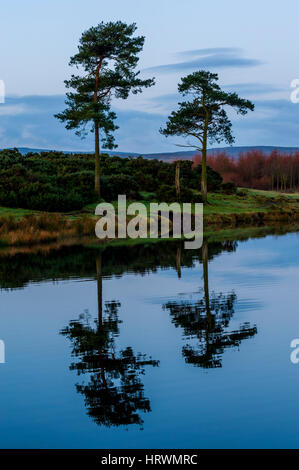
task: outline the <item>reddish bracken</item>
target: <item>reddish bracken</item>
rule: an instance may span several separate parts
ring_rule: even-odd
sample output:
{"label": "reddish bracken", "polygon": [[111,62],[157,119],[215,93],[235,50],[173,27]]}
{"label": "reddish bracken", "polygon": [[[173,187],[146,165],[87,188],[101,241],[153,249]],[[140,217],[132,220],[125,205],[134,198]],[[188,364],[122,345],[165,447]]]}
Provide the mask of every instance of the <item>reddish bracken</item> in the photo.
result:
{"label": "reddish bracken", "polygon": [[[240,187],[268,190],[285,191],[293,192],[298,190],[299,186],[299,152],[291,153],[281,153],[275,150],[268,155],[259,150],[253,150],[239,154],[238,158],[231,157],[225,152],[221,152],[208,155],[207,160],[207,164],[216,171],[220,173],[224,182],[233,181]],[[201,162],[201,155],[199,154],[193,158],[194,166]]]}

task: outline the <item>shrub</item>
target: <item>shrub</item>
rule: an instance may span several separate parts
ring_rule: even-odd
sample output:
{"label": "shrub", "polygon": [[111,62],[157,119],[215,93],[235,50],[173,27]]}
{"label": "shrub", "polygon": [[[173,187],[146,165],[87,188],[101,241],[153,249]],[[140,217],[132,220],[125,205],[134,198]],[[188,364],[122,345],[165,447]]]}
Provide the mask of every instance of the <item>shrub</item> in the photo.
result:
{"label": "shrub", "polygon": [[237,189],[237,193],[236,191],[237,196],[242,197],[247,197],[248,195],[248,191],[243,189]]}
{"label": "shrub", "polygon": [[[98,201],[98,197],[94,191],[94,156],[90,154],[65,154],[61,152],[53,152],[29,153],[24,157],[16,149],[0,151],[0,205],[12,207],[20,207],[44,211],[69,211],[81,209],[85,205]],[[174,185],[176,162],[168,163],[156,159],[132,158],[123,158],[116,156],[101,155],[101,196],[107,201],[116,200],[119,194],[124,194],[130,199],[142,199],[141,191],[154,193],[158,190],[160,199],[167,202],[176,200]],[[200,188],[201,164],[194,167],[192,161],[180,160],[181,201],[186,202],[197,202],[202,199],[192,191]],[[210,168],[207,169],[208,191],[218,190],[221,186],[222,179],[220,175]]]}
{"label": "shrub", "polygon": [[[176,190],[175,186],[167,185],[161,185],[158,189],[156,193],[158,201],[163,202],[178,202],[178,199],[176,195]],[[180,202],[193,203],[199,202],[198,203],[202,202],[202,198],[200,194],[196,194],[195,192],[190,189],[185,187],[180,187]]]}
{"label": "shrub", "polygon": [[101,187],[102,195],[104,199],[109,201],[116,200],[119,195],[126,195],[130,199],[135,199],[139,196],[138,192],[140,188],[134,179],[134,178],[127,175],[115,175],[107,177],[101,177]]}
{"label": "shrub", "polygon": [[227,183],[222,183],[222,184],[221,188],[223,193],[228,194],[236,194],[237,190],[237,185],[233,182],[225,182]]}

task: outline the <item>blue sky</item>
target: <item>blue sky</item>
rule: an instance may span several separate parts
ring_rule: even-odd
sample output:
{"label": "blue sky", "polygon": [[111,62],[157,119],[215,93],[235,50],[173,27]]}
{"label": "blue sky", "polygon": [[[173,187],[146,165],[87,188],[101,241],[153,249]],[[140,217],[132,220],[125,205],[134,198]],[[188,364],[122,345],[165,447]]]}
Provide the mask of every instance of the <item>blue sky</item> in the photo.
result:
{"label": "blue sky", "polygon": [[6,82],[6,103],[0,105],[0,147],[20,146],[74,150],[90,150],[92,146],[92,136],[82,141],[53,118],[53,114],[62,110],[65,90],[63,82],[72,71],[68,66],[69,57],[74,54],[82,31],[101,21],[120,20],[137,23],[139,33],[146,35],[146,41],[139,65],[143,76],[156,76],[156,86],[125,101],[115,100],[113,106],[118,115],[119,130],[116,135],[119,151],[146,152],[177,151],[176,143],[182,143],[181,139],[167,139],[157,132],[177,103],[177,83],[181,77],[195,70],[203,68],[218,72],[222,86],[254,101],[256,105],[256,111],[242,118],[232,115],[236,145],[256,145],[299,146],[299,104],[292,104],[289,98],[291,81],[299,76],[298,45],[298,28],[299,4],[297,0],[240,2],[235,0],[215,0],[209,3],[198,0],[153,0],[149,2],[133,0],[113,0],[109,2],[98,0],[12,0],[1,5],[0,54],[0,78]]}

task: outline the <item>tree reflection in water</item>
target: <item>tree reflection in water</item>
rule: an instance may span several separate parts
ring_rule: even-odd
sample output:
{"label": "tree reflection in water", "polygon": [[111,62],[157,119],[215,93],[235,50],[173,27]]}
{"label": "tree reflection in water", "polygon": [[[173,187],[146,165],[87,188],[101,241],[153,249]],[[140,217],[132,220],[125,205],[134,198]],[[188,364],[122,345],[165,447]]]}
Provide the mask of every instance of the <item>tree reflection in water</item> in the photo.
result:
{"label": "tree reflection in water", "polygon": [[70,365],[70,369],[77,371],[78,375],[89,374],[89,383],[76,384],[77,391],[85,396],[85,403],[89,416],[93,418],[98,425],[115,426],[135,424],[142,426],[143,422],[139,412],[151,412],[150,400],[144,396],[144,388],[141,378],[145,371],[146,366],[158,366],[158,361],[147,358],[145,354],[135,353],[131,347],[119,350],[117,348],[115,340],[119,333],[119,326],[118,309],[121,303],[114,301],[105,303],[104,311],[102,311],[102,291],[101,254],[97,259],[98,319],[91,323],[91,316],[86,312],[76,320],[71,321],[61,334],[69,338],[73,345],[72,354],[78,360]]}
{"label": "tree reflection in water", "polygon": [[[186,362],[193,365],[205,368],[211,368],[222,367],[222,356],[226,348],[235,347],[239,345],[242,340],[254,336],[257,332],[256,326],[251,326],[247,322],[240,325],[239,329],[230,331],[228,329],[231,320],[234,314],[234,308],[236,300],[236,294],[233,292],[227,294],[219,293],[209,293],[208,267],[208,244],[204,243],[202,249],[203,279],[204,286],[202,290],[203,294],[201,298],[195,302],[181,301],[169,301],[162,307],[169,311],[173,322],[176,327],[181,327],[184,332],[184,336],[192,340],[196,340],[196,346],[187,343],[183,347],[182,352]],[[178,264],[179,254],[177,257],[177,269],[178,277],[181,277],[181,270]]]}

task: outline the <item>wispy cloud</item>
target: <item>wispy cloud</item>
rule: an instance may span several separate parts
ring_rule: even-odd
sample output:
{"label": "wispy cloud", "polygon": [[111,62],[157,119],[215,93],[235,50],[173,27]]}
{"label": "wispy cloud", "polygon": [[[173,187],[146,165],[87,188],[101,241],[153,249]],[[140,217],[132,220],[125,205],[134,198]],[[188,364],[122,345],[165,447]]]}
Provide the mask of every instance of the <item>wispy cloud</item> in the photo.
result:
{"label": "wispy cloud", "polygon": [[244,118],[233,120],[234,133],[244,145],[266,145],[285,146],[289,147],[294,146],[299,146],[299,104],[294,104],[290,101],[285,99],[267,99],[255,101],[255,111]]}
{"label": "wispy cloud", "polygon": [[231,47],[219,47],[217,48],[205,48],[190,50],[181,51],[176,53],[177,58],[178,57],[182,57],[203,56],[214,54],[239,54],[243,53],[241,48]]}
{"label": "wispy cloud", "polygon": [[236,48],[226,48],[212,48],[183,51],[177,54],[177,56],[189,58],[187,60],[173,63],[154,66],[146,69],[148,71],[166,73],[205,68],[212,68],[253,67],[263,64],[260,60],[244,57],[242,49]]}
{"label": "wispy cloud", "polygon": [[237,83],[228,85],[224,85],[223,88],[229,91],[235,91],[241,94],[245,94],[252,95],[252,96],[257,95],[273,93],[282,92],[286,90],[284,88],[269,84],[263,83],[258,83],[254,82],[252,83]]}
{"label": "wispy cloud", "polygon": [[0,116],[13,116],[17,115],[22,114],[25,112],[25,107],[21,104],[1,104],[0,107]]}
{"label": "wispy cloud", "polygon": [[[7,106],[11,107],[9,113],[7,108],[0,123],[0,148],[17,147],[23,147],[80,151],[92,151],[94,146],[92,133],[88,133],[86,139],[82,140],[75,135],[74,131],[66,130],[64,125],[52,116],[65,108],[64,95],[54,95],[52,96],[33,96],[7,97]],[[159,129],[165,122],[166,116],[159,113],[139,112],[131,110],[122,110],[116,109],[117,117],[117,122],[119,129],[116,133],[116,142],[120,147],[116,150],[140,153],[154,152],[171,150],[173,148],[167,139],[159,134]],[[0,105],[0,110],[4,109],[4,105]]]}

